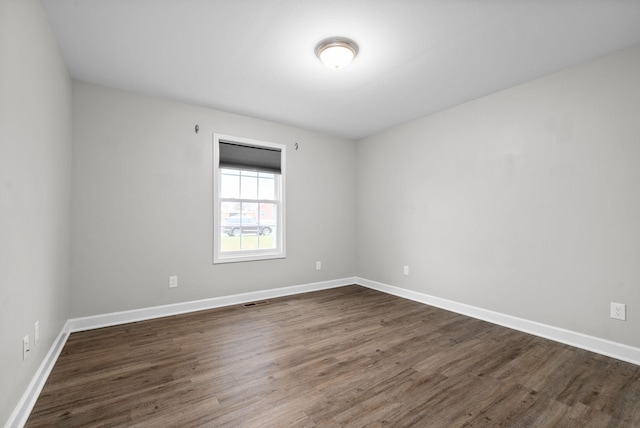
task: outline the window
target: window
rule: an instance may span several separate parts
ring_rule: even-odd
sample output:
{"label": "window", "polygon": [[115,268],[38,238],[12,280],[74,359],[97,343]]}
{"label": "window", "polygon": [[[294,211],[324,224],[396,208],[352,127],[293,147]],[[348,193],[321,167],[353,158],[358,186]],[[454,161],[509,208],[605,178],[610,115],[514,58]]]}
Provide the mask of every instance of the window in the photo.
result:
{"label": "window", "polygon": [[221,263],[280,258],[285,258],[284,192],[285,172],[285,146],[277,144],[236,137],[214,134],[214,161],[213,165],[214,195],[214,263]]}

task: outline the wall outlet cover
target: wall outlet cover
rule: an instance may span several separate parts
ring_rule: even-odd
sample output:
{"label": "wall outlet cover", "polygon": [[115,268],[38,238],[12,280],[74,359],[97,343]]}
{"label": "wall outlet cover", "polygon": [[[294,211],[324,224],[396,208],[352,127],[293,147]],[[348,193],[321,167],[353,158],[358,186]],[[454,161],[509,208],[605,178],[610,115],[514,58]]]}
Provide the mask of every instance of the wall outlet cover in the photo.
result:
{"label": "wall outlet cover", "polygon": [[626,305],[621,303],[619,303],[611,302],[611,318],[621,320],[626,320]]}

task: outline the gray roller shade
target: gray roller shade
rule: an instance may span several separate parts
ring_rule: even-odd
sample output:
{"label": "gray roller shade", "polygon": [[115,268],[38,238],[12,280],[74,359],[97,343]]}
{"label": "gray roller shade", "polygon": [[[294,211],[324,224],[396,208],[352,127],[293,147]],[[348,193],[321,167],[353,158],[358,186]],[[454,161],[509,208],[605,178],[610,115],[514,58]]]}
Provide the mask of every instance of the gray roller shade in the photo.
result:
{"label": "gray roller shade", "polygon": [[268,147],[259,147],[239,144],[227,141],[219,141],[219,168],[228,168],[241,169],[281,174],[281,150]]}

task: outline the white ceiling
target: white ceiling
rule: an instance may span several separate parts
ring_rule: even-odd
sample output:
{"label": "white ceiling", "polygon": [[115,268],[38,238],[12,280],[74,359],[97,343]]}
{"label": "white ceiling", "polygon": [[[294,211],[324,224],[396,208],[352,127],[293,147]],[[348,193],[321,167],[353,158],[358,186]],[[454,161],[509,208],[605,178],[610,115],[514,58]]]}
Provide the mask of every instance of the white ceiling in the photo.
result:
{"label": "white ceiling", "polygon": [[[356,139],[626,47],[640,43],[640,0],[234,0],[42,0],[71,75],[78,80],[219,109]],[[313,53],[317,42],[331,36],[348,36],[360,45],[359,57],[346,69],[332,70],[322,65]]]}

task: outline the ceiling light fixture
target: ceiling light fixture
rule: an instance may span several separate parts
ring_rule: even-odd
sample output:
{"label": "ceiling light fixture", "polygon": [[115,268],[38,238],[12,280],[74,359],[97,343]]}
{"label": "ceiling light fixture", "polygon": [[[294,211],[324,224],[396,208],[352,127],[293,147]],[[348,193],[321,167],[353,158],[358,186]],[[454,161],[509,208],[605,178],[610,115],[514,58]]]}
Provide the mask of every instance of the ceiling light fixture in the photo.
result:
{"label": "ceiling light fixture", "polygon": [[315,52],[319,59],[328,67],[334,69],[339,69],[344,67],[350,63],[355,58],[358,53],[358,45],[353,41],[346,38],[335,37],[321,41],[316,47]]}

